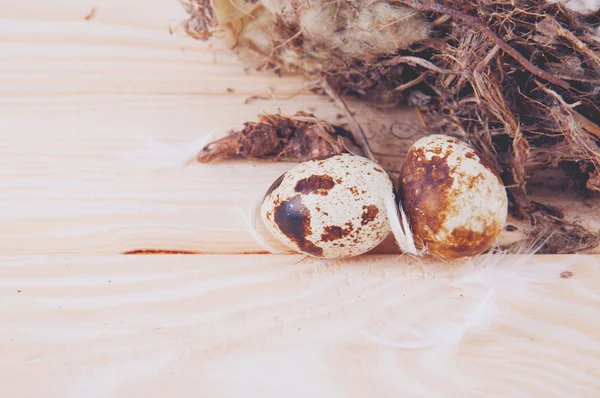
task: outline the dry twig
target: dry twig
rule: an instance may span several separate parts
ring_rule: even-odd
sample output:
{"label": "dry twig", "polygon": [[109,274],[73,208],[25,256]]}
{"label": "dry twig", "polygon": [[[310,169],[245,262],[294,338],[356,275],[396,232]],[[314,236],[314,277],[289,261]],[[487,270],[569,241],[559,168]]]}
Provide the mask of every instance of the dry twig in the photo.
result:
{"label": "dry twig", "polygon": [[424,73],[415,79],[408,82],[402,84],[394,88],[395,91],[401,92],[406,90],[422,82],[426,79],[428,73]]}
{"label": "dry twig", "polygon": [[350,129],[355,139],[361,147],[367,158],[377,163],[377,161],[371,149],[363,129],[352,114],[346,104],[336,91],[331,86],[324,77],[321,83],[322,87],[325,91],[343,111],[349,119],[350,125]]}
{"label": "dry twig", "polygon": [[383,66],[394,66],[403,63],[409,64],[415,66],[420,66],[433,71],[440,73],[447,73],[454,74],[458,73],[447,69],[443,69],[437,66],[431,62],[421,58],[412,56],[395,56],[389,60],[381,62]]}
{"label": "dry twig", "polygon": [[547,18],[537,24],[537,28],[547,35],[557,35],[566,39],[573,44],[573,45],[590,59],[595,70],[600,74],[600,54],[590,49],[588,45],[583,42],[570,31],[561,26],[555,19]]}

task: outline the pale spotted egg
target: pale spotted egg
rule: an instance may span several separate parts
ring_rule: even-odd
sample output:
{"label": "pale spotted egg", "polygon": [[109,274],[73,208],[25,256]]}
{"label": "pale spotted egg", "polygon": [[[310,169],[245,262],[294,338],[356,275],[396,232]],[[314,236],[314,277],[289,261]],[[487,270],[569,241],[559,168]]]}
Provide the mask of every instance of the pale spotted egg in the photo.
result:
{"label": "pale spotted egg", "polygon": [[265,195],[261,207],[261,217],[266,228],[281,242],[291,249],[315,257],[330,259],[352,257],[368,252],[381,243],[391,233],[386,208],[386,201],[394,197],[393,185],[387,173],[377,164],[365,158],[347,154],[331,156],[326,159],[303,162],[285,173],[274,182]]}

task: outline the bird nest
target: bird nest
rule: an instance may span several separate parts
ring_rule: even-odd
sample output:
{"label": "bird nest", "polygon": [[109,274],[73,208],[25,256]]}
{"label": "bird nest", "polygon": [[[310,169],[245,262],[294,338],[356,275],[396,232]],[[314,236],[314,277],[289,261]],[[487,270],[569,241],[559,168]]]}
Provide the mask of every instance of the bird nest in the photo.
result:
{"label": "bird nest", "polygon": [[[314,91],[331,96],[343,107],[343,98],[353,98],[371,105],[391,107],[412,107],[418,109],[431,133],[442,133],[461,138],[475,147],[500,170],[517,213],[524,217],[531,217],[531,203],[526,200],[528,179],[538,171],[557,169],[567,173],[578,190],[600,193],[600,14],[594,1],[558,0],[463,0],[459,1],[383,0],[181,0],[190,17],[183,24],[189,36],[202,40],[218,37],[236,54],[247,67],[283,74],[301,74],[314,83]],[[361,128],[354,120],[350,127],[354,143],[366,155],[372,154]],[[328,127],[312,130],[312,136],[333,139],[337,128],[323,121],[319,125]],[[335,147],[343,151],[348,146],[337,140]],[[271,155],[267,158],[286,160],[286,156]]]}

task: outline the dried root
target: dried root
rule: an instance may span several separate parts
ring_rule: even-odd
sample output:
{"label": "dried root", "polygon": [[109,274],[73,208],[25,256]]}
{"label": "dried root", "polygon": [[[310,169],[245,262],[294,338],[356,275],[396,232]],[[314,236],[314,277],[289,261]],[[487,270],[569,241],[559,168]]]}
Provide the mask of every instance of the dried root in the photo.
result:
{"label": "dried root", "polygon": [[339,126],[334,126],[323,120],[309,114],[299,113],[291,117],[274,114],[260,116],[258,122],[247,122],[242,130],[232,131],[226,136],[207,145],[197,154],[197,159],[200,163],[204,163],[233,158],[260,159],[285,162],[299,162],[316,159],[320,159],[342,153],[349,152],[362,155],[361,151],[356,145],[350,132]]}
{"label": "dried root", "polygon": [[600,243],[600,231],[594,232],[590,231],[577,222],[567,220],[564,214],[561,210],[532,201],[530,210],[532,227],[529,234],[537,239],[543,239],[544,245],[539,249],[538,253],[543,254],[571,254],[597,247]]}

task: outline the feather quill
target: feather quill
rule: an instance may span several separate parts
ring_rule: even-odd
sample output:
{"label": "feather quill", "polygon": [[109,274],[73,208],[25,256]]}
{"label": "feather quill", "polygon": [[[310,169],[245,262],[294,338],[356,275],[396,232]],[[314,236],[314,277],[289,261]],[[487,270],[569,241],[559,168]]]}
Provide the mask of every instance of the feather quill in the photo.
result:
{"label": "feather quill", "polygon": [[286,253],[275,248],[266,241],[258,232],[256,225],[256,220],[258,211],[261,205],[264,194],[263,192],[257,192],[248,203],[248,209],[244,212],[240,207],[236,206],[235,209],[240,215],[245,222],[250,233],[256,242],[260,245],[262,249],[273,254],[277,254]]}
{"label": "feather quill", "polygon": [[463,289],[471,287],[480,287],[496,289],[500,292],[506,292],[512,295],[519,294],[526,294],[532,290],[540,290],[548,283],[556,280],[560,273],[569,269],[571,265],[564,259],[560,259],[550,262],[539,263],[531,261],[533,257],[550,239],[551,235],[540,234],[547,237],[543,240],[537,239],[532,242],[525,240],[510,249],[495,249],[488,253],[468,259],[461,267],[462,271],[448,286]]}
{"label": "feather quill", "polygon": [[476,329],[484,329],[489,325],[495,307],[496,295],[494,290],[489,290],[483,299],[476,305],[472,307],[464,317],[463,322],[455,321],[444,323],[424,332],[422,332],[411,327],[400,327],[402,331],[412,332],[415,336],[415,340],[395,340],[379,337],[361,330],[361,334],[367,339],[379,344],[394,348],[405,349],[415,349],[430,348],[436,346],[444,346],[448,348],[456,349],[467,335],[471,333]]}
{"label": "feather quill", "polygon": [[393,194],[384,196],[385,204],[389,222],[390,228],[400,249],[405,253],[416,255],[420,254],[415,247],[413,235],[405,213],[400,203],[397,207]]}

